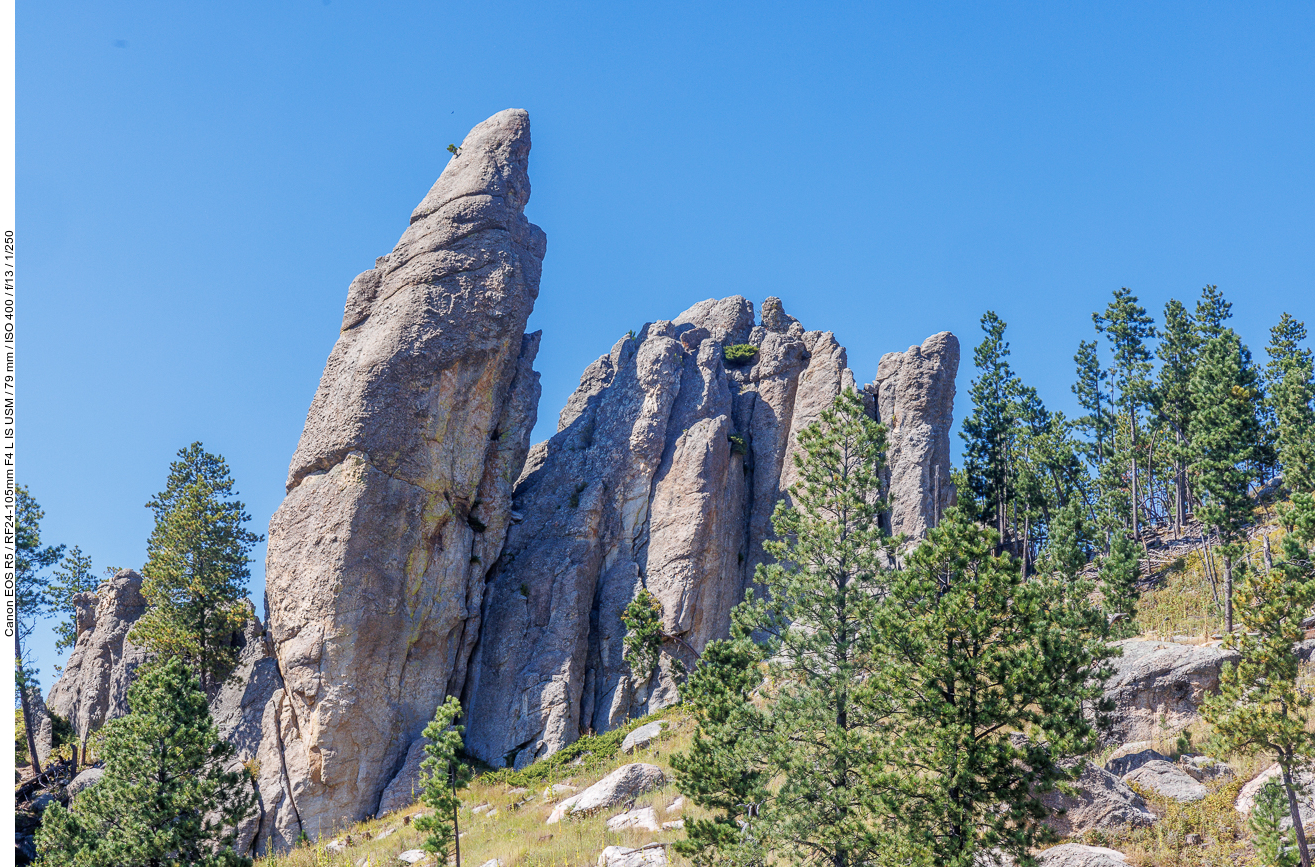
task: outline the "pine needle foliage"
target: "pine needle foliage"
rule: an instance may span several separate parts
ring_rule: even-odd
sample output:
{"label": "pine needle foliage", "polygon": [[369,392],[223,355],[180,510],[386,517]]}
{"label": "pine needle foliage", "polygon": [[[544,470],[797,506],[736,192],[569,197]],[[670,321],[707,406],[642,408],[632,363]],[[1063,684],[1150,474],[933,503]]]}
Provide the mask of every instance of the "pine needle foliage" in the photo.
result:
{"label": "pine needle foliage", "polygon": [[1300,623],[1315,601],[1315,496],[1298,493],[1284,519],[1291,529],[1283,540],[1282,556],[1270,571],[1243,569],[1236,612],[1242,629],[1227,635],[1225,645],[1239,651],[1241,660],[1225,666],[1221,673],[1219,693],[1206,698],[1201,715],[1213,725],[1213,747],[1223,752],[1272,755],[1279,766],[1303,867],[1310,867],[1311,861],[1301,821],[1292,772],[1315,758],[1315,734],[1306,730],[1306,719],[1315,699],[1297,686],[1298,662],[1292,647],[1305,637]]}
{"label": "pine needle foliage", "polygon": [[180,658],[146,665],[129,690],[130,714],[105,724],[98,753],[105,763],[101,781],[79,794],[67,810],[55,802],[47,809],[37,840],[41,863],[71,867],[243,867],[252,861],[233,852],[237,826],[256,804],[252,783],[245,771],[225,771],[235,752],[232,746],[220,739],[198,681]]}
{"label": "pine needle foliage", "polygon": [[182,658],[198,673],[203,689],[210,694],[235,663],[237,650],[229,641],[233,632],[243,627],[247,612],[245,599],[249,570],[249,551],[262,537],[245,529],[250,517],[237,497],[225,459],[207,452],[198,441],[179,451],[177,461],[173,462],[165,489],[146,504],[155,513],[155,526],[148,541],[148,558],[143,570],[142,594],[149,607],[128,638],[162,656]]}
{"label": "pine needle foliage", "polygon": [[1311,350],[1300,347],[1307,337],[1306,325],[1284,312],[1278,324],[1271,329],[1271,340],[1267,348],[1269,359],[1266,369],[1269,405],[1276,424],[1278,458],[1284,475],[1284,482],[1289,491],[1308,492],[1315,490],[1315,368]]}
{"label": "pine needle foliage", "polygon": [[33,695],[39,695],[40,686],[35,665],[27,653],[27,641],[35,627],[38,617],[46,610],[50,579],[41,572],[61,559],[65,546],[41,546],[40,525],[44,512],[25,486],[17,485],[15,493],[14,532],[14,560],[12,601],[14,605],[15,687],[24,719],[32,768],[38,774],[42,770],[36,749],[34,735],[35,726],[31,708]]}
{"label": "pine needle foliage", "polygon": [[58,569],[54,569],[47,593],[51,612],[63,617],[55,625],[54,630],[57,638],[56,651],[63,651],[74,646],[77,638],[76,609],[73,599],[77,594],[95,592],[99,582],[94,576],[91,557],[83,554],[77,545],[69,549]]}
{"label": "pine needle foliage", "polygon": [[624,610],[621,618],[627,632],[623,640],[624,654],[639,682],[647,681],[657,669],[659,663],[662,639],[662,605],[646,588],[642,588]]}
{"label": "pine needle foliage", "polygon": [[887,687],[896,695],[900,716],[894,751],[898,784],[881,793],[888,814],[904,825],[910,841],[931,865],[970,867],[998,849],[1024,865],[1035,863],[1028,852],[1051,837],[1039,796],[1074,775],[1057,763],[1061,756],[1083,754],[1096,746],[1097,722],[1109,709],[1099,686],[1112,651],[1105,642],[1104,615],[1087,601],[1091,583],[1060,575],[1024,579],[1014,558],[993,553],[998,537],[954,508],[911,554],[879,613],[880,644],[887,649]]}
{"label": "pine needle foliage", "polygon": [[423,735],[430,742],[424,747],[427,757],[422,763],[422,770],[426,773],[422,799],[434,812],[415,821],[416,828],[428,834],[423,846],[426,851],[437,854],[440,864],[446,864],[455,855],[458,867],[460,863],[458,812],[461,802],[456,792],[468,785],[472,775],[469,766],[458,762],[457,756],[462,747],[463,726],[453,725],[462,712],[459,699],[450,696],[436,708],[434,719],[425,727]]}

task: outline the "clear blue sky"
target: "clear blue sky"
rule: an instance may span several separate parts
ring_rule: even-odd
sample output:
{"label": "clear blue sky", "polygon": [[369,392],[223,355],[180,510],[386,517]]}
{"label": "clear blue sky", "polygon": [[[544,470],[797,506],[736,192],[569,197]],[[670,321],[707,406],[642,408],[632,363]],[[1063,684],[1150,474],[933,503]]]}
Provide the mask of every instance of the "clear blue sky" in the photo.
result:
{"label": "clear blue sky", "polygon": [[[583,368],[628,330],[709,297],[779,295],[808,328],[835,330],[860,381],[872,380],[879,357],[948,328],[964,342],[960,416],[981,314],[990,307],[1007,319],[1015,366],[1053,408],[1071,409],[1072,353],[1113,290],[1126,284],[1158,315],[1168,297],[1190,298],[1214,282],[1235,302],[1235,324],[1258,356],[1282,310],[1315,324],[1315,7],[1308,3],[1119,4],[366,2],[362,0],[87,2],[21,0],[18,10],[19,475],[45,509],[44,540],[81,545],[97,565],[141,566],[152,521],[143,503],[162,486],[174,452],[195,439],[225,456],[261,532],[282,498],[286,469],[338,326],[349,280],[391,249],[456,142],[476,123],[507,106],[529,109],[533,126],[531,217],[550,238],[533,328],[544,329],[539,439],[547,436]],[[45,685],[53,683],[54,644],[44,636],[37,647]],[[263,545],[252,568],[257,605],[263,592]]]}

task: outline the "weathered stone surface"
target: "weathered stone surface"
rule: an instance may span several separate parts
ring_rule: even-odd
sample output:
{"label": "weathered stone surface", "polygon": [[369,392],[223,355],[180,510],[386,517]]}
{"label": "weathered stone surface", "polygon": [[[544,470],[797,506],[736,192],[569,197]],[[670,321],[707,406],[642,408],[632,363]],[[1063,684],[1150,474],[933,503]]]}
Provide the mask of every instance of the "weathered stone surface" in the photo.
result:
{"label": "weathered stone surface", "polygon": [[660,828],[654,808],[649,806],[625,812],[607,819],[606,826],[609,831],[618,832],[626,830],[635,830],[651,832],[657,832]]}
{"label": "weathered stone surface", "polygon": [[1122,656],[1112,660],[1114,674],[1106,681],[1104,693],[1115,702],[1112,737],[1116,743],[1150,739],[1187,728],[1197,718],[1200,705],[1206,695],[1217,689],[1222,665],[1240,658],[1236,652],[1213,646],[1193,646],[1128,638],[1115,644],[1122,649]]}
{"label": "weathered stone surface", "polygon": [[1182,769],[1165,760],[1151,760],[1124,775],[1122,779],[1126,783],[1134,783],[1140,787],[1167,798],[1183,803],[1194,802],[1205,798],[1208,794],[1206,787]]}
{"label": "weathered stone surface", "polygon": [[1102,847],[1089,846],[1075,843],[1064,843],[1039,853],[1037,857],[1039,864],[1045,867],[1125,867],[1128,863],[1126,856],[1115,850]]}
{"label": "weathered stone surface", "polygon": [[485,574],[503,548],[512,487],[525,456],[540,389],[532,365],[539,337],[524,333],[537,291],[546,236],[522,214],[531,191],[527,171],[530,139],[528,114],[512,108],[475,127],[419,206],[394,250],[352,282],[340,334],[330,356],[289,469],[287,497],[271,521],[266,571],[270,634],[284,683],[265,718],[282,749],[290,810],[311,838],[376,812],[383,791],[444,695],[460,690],[469,654],[479,632]]}
{"label": "weathered stone surface", "polygon": [[1232,768],[1226,763],[1207,756],[1181,756],[1178,763],[1181,768],[1195,779],[1202,782],[1231,779],[1234,775]]}
{"label": "weathered stone surface", "polygon": [[665,721],[656,721],[639,727],[628,734],[623,741],[621,747],[622,753],[629,754],[637,749],[641,749],[659,738],[666,725]]}
{"label": "weathered stone surface", "polygon": [[122,570],[99,586],[95,594],[80,594],[75,599],[78,633],[77,640],[61,677],[52,687],[46,701],[49,710],[69,720],[79,741],[98,729],[106,722],[128,713],[127,692],[137,667],[147,659],[146,651],[126,640],[129,630],[145,610],[146,604],[141,594],[141,576],[133,570]]}
{"label": "weathered stone surface", "polygon": [[[484,599],[487,636],[476,648],[464,692],[468,750],[488,763],[521,767],[573,741],[584,731],[604,731],[676,701],[672,657],[689,667],[708,641],[728,634],[730,609],[740,601],[771,533],[770,514],[792,479],[791,443],[853,380],[842,349],[829,332],[809,332],[779,309],[755,328],[751,302],[737,296],[701,302],[672,320],[650,323],[590,366],[560,416],[557,435],[532,449],[515,493],[513,527]],[[645,587],[663,606],[664,654],[658,672],[633,672],[623,656],[622,610]],[[727,367],[723,347],[746,341],[759,349],[750,363]]]}
{"label": "weathered stone surface", "polygon": [[1045,821],[1062,837],[1069,837],[1092,830],[1111,830],[1148,825],[1155,821],[1154,815],[1149,812],[1143,799],[1110,772],[1088,764],[1075,782],[1077,790],[1072,796],[1056,790],[1042,796],[1041,801],[1052,813]]}
{"label": "weathered stone surface", "polygon": [[1116,776],[1121,777],[1151,761],[1167,761],[1167,757],[1152,748],[1150,741],[1139,741],[1124,745],[1113,752],[1107,760],[1104,767]]}
{"label": "weathered stone surface", "polygon": [[891,502],[891,532],[895,535],[905,534],[915,541],[938,523],[945,510],[956,501],[950,476],[950,434],[953,424],[953,406],[960,351],[958,339],[950,332],[940,332],[904,352],[888,353],[881,358],[875,382],[867,390],[875,394],[879,420],[888,428],[887,466],[883,472]]}
{"label": "weathered stone surface", "polygon": [[104,769],[99,766],[81,771],[66,787],[66,795],[71,799],[81,792],[99,782],[104,773]]}
{"label": "weathered stone surface", "polygon": [[[1293,772],[1293,781],[1298,803],[1298,809],[1303,821],[1303,827],[1310,828],[1315,821],[1315,771],[1299,770]],[[1249,815],[1254,808],[1256,799],[1263,787],[1271,781],[1282,783],[1281,770],[1279,764],[1274,764],[1244,785],[1240,790],[1235,803],[1235,810],[1244,815]],[[1281,823],[1284,828],[1293,827],[1290,816],[1285,816]]]}
{"label": "weathered stone surface", "polygon": [[665,784],[666,779],[662,770],[654,765],[643,763],[633,763],[618,768],[593,785],[578,794],[559,803],[547,820],[547,824],[554,824],[571,815],[586,815],[625,803],[638,795]]}
{"label": "weathered stone surface", "polygon": [[425,746],[429,743],[428,739],[422,737],[416,739],[409,748],[403,766],[388,784],[383,793],[377,811],[378,816],[405,808],[418,800],[423,791],[423,774],[421,765],[426,757]]}
{"label": "weathered stone surface", "polygon": [[597,862],[598,867],[666,867],[668,860],[664,846],[659,845],[651,845],[636,849],[619,846],[607,846],[600,855]]}

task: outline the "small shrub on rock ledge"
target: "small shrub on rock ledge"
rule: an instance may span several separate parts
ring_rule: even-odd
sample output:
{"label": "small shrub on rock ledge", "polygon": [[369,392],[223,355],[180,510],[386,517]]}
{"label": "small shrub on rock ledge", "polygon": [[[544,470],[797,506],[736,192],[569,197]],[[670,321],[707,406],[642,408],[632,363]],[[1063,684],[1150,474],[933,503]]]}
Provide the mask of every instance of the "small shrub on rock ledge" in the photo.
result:
{"label": "small shrub on rock ledge", "polygon": [[746,364],[754,358],[758,352],[758,347],[751,344],[734,344],[723,348],[723,356],[726,363],[730,365],[741,365]]}

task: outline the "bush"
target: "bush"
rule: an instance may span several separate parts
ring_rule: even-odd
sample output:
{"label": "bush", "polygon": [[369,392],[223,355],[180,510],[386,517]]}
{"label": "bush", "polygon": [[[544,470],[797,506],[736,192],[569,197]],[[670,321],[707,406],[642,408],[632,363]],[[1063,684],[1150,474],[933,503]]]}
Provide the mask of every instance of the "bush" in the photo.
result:
{"label": "bush", "polygon": [[746,364],[756,356],[759,348],[751,344],[736,344],[724,347],[723,352],[724,359],[727,364],[736,366]]}

